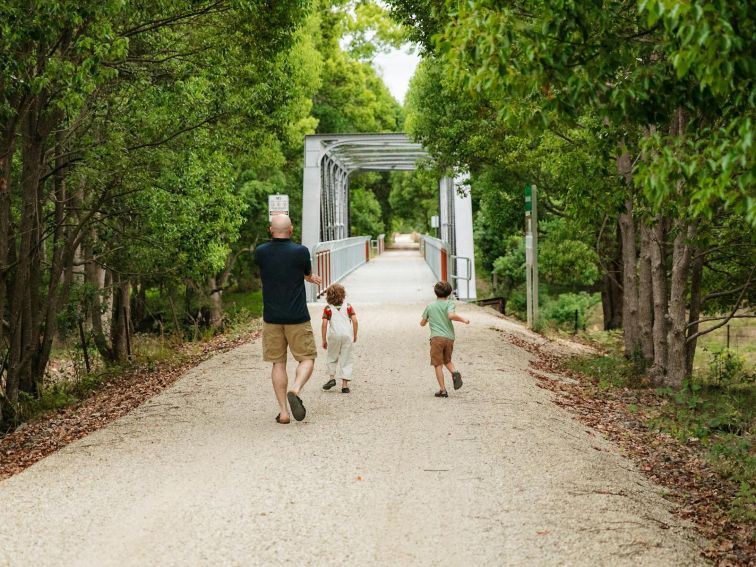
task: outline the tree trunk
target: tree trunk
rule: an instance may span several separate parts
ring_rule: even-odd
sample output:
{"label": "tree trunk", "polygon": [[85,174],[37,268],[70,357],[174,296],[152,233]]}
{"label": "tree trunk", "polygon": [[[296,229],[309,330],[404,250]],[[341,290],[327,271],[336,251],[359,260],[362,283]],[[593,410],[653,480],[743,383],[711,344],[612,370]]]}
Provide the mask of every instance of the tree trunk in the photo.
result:
{"label": "tree trunk", "polygon": [[622,327],[622,288],[620,284],[622,277],[621,236],[618,224],[615,237],[616,246],[613,246],[612,255],[611,257],[606,258],[601,291],[602,295],[603,325],[604,330],[608,330],[617,329]]}
{"label": "tree trunk", "polygon": [[35,388],[35,381],[32,374],[33,364],[39,334],[34,322],[39,318],[39,305],[33,304],[38,298],[40,279],[39,237],[40,233],[39,222],[40,218],[39,185],[44,141],[40,137],[38,121],[40,114],[38,101],[34,111],[27,114],[22,125],[21,213],[18,230],[18,253],[14,272],[9,313],[11,336],[7,382],[7,395],[10,402],[16,403],[19,390],[33,392]]}
{"label": "tree trunk", "polygon": [[[11,139],[8,143],[4,140],[0,150],[0,352],[4,354],[5,336],[5,327],[3,323],[5,312],[5,303],[7,290],[6,280],[10,242],[10,212],[11,208],[10,187],[10,174],[12,163],[13,144]],[[0,376],[2,373],[2,368],[0,368]]]}
{"label": "tree trunk", "polygon": [[639,302],[637,280],[637,253],[635,229],[633,211],[631,162],[629,153],[625,151],[617,158],[617,168],[619,173],[625,180],[625,190],[627,194],[623,211],[619,217],[622,245],[623,271],[623,324],[625,357],[636,357],[642,354],[638,321]]}
{"label": "tree trunk", "polygon": [[209,300],[210,306],[209,323],[212,328],[219,328],[223,320],[222,288],[219,286],[215,277],[210,277],[207,282],[207,286],[209,290]]}
{"label": "tree trunk", "polygon": [[89,230],[89,239],[82,243],[82,255],[87,260],[85,266],[85,274],[86,282],[92,287],[94,291],[88,313],[91,323],[92,335],[96,348],[105,361],[112,362],[114,358],[113,352],[109,345],[104,331],[103,318],[103,313],[104,309],[102,300],[103,286],[103,270],[92,258],[91,246],[94,239],[94,230]]}
{"label": "tree trunk", "polygon": [[652,364],[654,356],[653,329],[653,304],[651,258],[651,239],[650,234],[651,228],[643,221],[640,226],[640,255],[638,273],[639,307],[639,327],[640,339],[643,357],[647,367]]}
{"label": "tree trunk", "polygon": [[113,290],[114,298],[112,310],[111,331],[111,341],[113,357],[113,362],[122,362],[128,358],[128,338],[130,319],[130,283],[128,278],[124,278],[118,274],[114,274],[113,279]]}
{"label": "tree trunk", "polygon": [[[689,324],[699,319],[701,306],[701,289],[704,260],[703,254],[699,254],[693,259],[691,269],[690,304],[688,322]],[[691,341],[686,341],[687,345],[686,356],[686,376],[691,376],[693,372],[693,366],[697,342],[697,338],[693,338]],[[687,336],[689,337],[698,332],[699,327],[698,323],[691,325],[688,329]],[[695,247],[691,253],[700,252]]]}
{"label": "tree trunk", "polygon": [[695,224],[687,225],[682,220],[675,223],[676,234],[673,246],[669,309],[670,323],[668,335],[668,357],[667,372],[665,384],[677,388],[681,386],[686,375],[687,365],[687,350],[686,346],[687,338],[686,295],[692,247],[691,241],[695,235]]}
{"label": "tree trunk", "polygon": [[654,361],[651,373],[660,383],[666,373],[668,349],[667,341],[668,327],[668,303],[667,288],[665,232],[663,217],[657,216],[652,228],[650,249],[651,257],[651,271],[654,315],[653,324],[654,354]]}
{"label": "tree trunk", "polygon": [[134,295],[133,293],[131,318],[132,323],[136,328],[141,329],[142,323],[146,317],[146,285],[142,282],[134,283],[132,287],[135,291]]}

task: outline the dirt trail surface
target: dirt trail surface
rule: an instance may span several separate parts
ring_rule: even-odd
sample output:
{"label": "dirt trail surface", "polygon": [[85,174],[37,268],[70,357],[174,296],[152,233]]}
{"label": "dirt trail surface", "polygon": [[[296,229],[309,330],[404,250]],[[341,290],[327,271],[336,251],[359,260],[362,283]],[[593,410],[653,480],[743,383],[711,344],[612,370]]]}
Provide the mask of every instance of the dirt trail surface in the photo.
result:
{"label": "dirt trail surface", "polygon": [[[447,399],[433,398],[435,382],[427,358],[427,329],[417,326],[423,303],[361,304],[352,296],[360,317],[361,333],[355,352],[355,378],[351,394],[323,390],[325,357],[318,358],[315,374],[302,395],[308,414],[304,422],[278,426],[268,366],[262,362],[260,340],[217,356],[190,371],[172,387],[124,417],[47,458],[0,485],[0,565],[494,565],[700,565],[697,536],[670,513],[670,504],[611,443],[585,428],[550,401],[551,393],[537,387],[528,372],[529,354],[502,339],[497,329],[526,336],[528,332],[489,311],[465,304],[458,309],[472,320],[470,327],[459,327],[455,355],[466,384]],[[319,306],[311,306],[314,319],[318,322]]]}

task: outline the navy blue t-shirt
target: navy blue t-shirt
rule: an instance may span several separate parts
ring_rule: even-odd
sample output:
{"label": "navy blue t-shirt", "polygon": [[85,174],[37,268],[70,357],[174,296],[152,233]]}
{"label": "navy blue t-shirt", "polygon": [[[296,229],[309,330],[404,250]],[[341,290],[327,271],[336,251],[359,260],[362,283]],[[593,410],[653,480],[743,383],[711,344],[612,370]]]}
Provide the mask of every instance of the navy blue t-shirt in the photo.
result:
{"label": "navy blue t-shirt", "polygon": [[299,324],[310,320],[310,315],[307,308],[304,277],[311,274],[311,264],[309,251],[305,246],[294,243],[289,239],[274,238],[269,242],[256,247],[255,257],[261,273],[263,301],[263,318],[265,322],[276,324]]}

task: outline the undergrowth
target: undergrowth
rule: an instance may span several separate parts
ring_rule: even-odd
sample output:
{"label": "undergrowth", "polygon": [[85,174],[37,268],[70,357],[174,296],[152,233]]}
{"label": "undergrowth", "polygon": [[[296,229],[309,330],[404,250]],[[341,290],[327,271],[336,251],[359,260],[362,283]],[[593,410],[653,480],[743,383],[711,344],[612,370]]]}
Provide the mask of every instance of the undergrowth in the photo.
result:
{"label": "undergrowth", "polygon": [[[650,417],[645,424],[650,430],[667,433],[684,443],[700,443],[704,449],[707,461],[718,474],[736,483],[738,491],[730,512],[734,518],[756,522],[756,444],[754,440],[756,425],[756,381],[735,354],[725,351],[713,358],[709,368],[696,374],[679,390],[664,388],[656,389],[654,393],[659,403],[654,407],[644,408]],[[637,388],[648,387],[650,383],[636,363],[617,354],[600,356],[575,357],[566,362],[567,367],[592,379],[600,389],[615,388]]]}
{"label": "undergrowth", "polygon": [[[216,336],[214,332],[200,334],[198,341],[185,343],[177,336],[158,336],[151,334],[137,334],[132,337],[132,355],[130,360],[120,365],[106,365],[96,352],[90,351],[90,371],[86,370],[80,343],[56,350],[55,363],[65,369],[58,372],[49,371],[36,395],[20,391],[13,420],[0,425],[0,437],[7,431],[46,413],[62,409],[88,398],[92,393],[131,370],[139,368],[152,373],[164,362],[179,363],[190,358],[203,348],[204,343]],[[233,340],[260,325],[256,310],[251,311],[241,307],[228,314],[223,326],[222,337]]]}

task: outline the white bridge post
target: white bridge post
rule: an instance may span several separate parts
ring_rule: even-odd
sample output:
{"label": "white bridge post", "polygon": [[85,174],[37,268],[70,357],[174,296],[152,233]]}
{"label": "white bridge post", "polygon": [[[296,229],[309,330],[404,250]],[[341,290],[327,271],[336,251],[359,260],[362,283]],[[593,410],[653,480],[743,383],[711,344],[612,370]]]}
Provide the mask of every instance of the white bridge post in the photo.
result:
{"label": "white bridge post", "polygon": [[[314,248],[320,241],[321,174],[320,168],[321,148],[320,139],[306,137],[304,152],[303,190],[302,209],[302,244],[308,248],[311,254]],[[308,301],[315,301],[317,293],[316,286],[306,283]]]}
{"label": "white bridge post", "polygon": [[[469,183],[469,177],[465,175],[457,175],[454,180],[454,223],[456,251],[456,273],[458,277],[456,281],[457,291],[459,299],[468,301],[477,299],[475,272],[475,255],[473,233],[473,222],[472,207]],[[461,275],[466,279],[459,279]]]}

